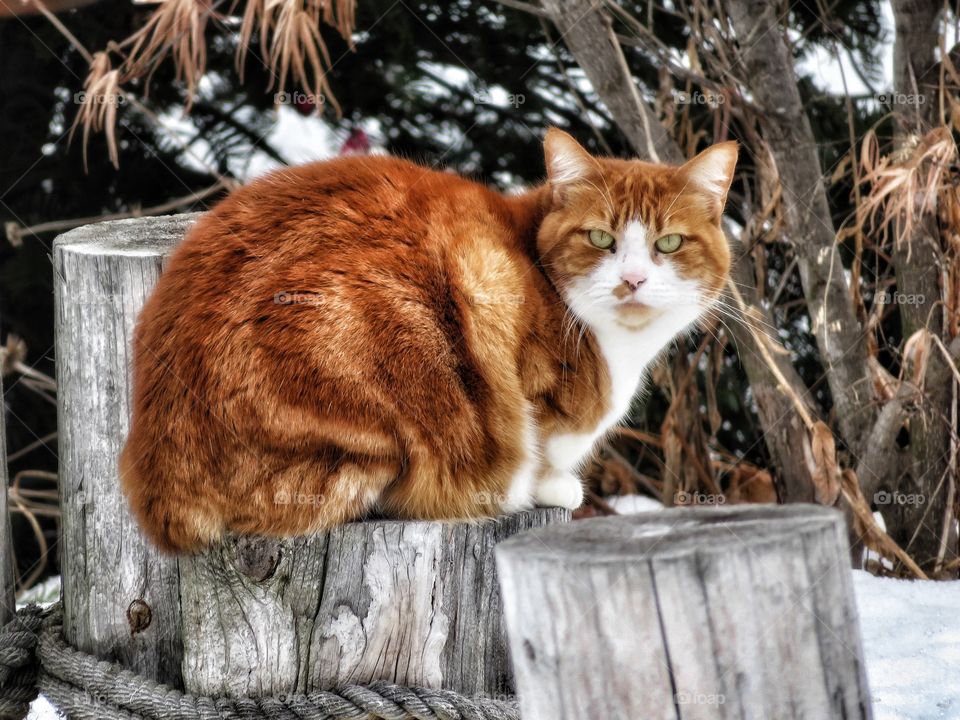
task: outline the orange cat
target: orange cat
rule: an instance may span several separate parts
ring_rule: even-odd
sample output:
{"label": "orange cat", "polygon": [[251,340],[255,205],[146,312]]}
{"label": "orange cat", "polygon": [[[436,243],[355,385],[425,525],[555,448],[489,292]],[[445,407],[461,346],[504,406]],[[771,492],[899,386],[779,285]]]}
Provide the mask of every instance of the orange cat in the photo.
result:
{"label": "orange cat", "polygon": [[387,157],[345,158],[278,171],[233,193],[198,221],[175,252],[140,317],[135,337],[133,426],[120,462],[122,484],[148,537],[167,551],[194,551],[229,531],[277,535],[305,534],[375,512],[405,518],[444,519],[483,517],[537,505],[577,507],[583,499],[577,471],[599,438],[625,415],[650,362],[714,303],[729,271],[729,251],[719,223],[738,154],[734,142],[717,144],[679,168],[591,156],[566,133],[553,129],[545,137],[547,184],[510,198],[464,178]]}

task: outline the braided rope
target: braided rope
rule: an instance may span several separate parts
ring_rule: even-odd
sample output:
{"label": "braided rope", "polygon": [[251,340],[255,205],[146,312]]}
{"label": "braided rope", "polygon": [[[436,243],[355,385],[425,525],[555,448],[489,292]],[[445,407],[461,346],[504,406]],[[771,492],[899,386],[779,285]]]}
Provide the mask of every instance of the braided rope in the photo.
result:
{"label": "braided rope", "polygon": [[215,698],[191,695],[139,675],[123,667],[79,651],[67,644],[62,635],[62,614],[58,605],[45,612],[34,605],[19,612],[17,617],[0,630],[0,718],[22,718],[39,690],[72,718],[102,720],[520,720],[515,702],[466,697],[454,691],[404,687],[380,681],[367,687],[349,686],[336,690],[286,696],[251,698]]}
{"label": "braided rope", "polygon": [[36,606],[31,606],[19,612],[13,619],[0,629],[0,718],[19,718],[26,715],[30,703],[36,695],[37,662],[36,658],[37,636],[41,626],[41,609]]}

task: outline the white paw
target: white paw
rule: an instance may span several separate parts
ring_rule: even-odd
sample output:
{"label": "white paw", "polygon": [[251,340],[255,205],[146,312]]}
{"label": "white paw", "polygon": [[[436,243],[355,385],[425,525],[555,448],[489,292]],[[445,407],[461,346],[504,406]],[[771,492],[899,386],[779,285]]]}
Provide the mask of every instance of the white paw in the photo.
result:
{"label": "white paw", "polygon": [[550,475],[537,485],[534,496],[537,505],[543,507],[560,507],[573,510],[579,507],[583,502],[584,494],[580,479],[572,474],[567,473]]}

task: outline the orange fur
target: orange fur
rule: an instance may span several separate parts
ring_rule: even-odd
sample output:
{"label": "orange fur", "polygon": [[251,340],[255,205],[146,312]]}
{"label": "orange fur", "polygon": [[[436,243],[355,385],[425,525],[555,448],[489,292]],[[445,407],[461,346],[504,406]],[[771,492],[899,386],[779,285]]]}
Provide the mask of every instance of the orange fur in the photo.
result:
{"label": "orange fur", "polygon": [[590,222],[615,230],[629,217],[640,217],[702,239],[676,258],[686,274],[726,275],[729,257],[718,227],[720,210],[684,186],[683,169],[592,157],[607,200],[591,184],[548,183],[519,196],[506,197],[469,180],[391,157],[340,158],[279,171],[237,190],[198,221],[174,254],[139,319],[134,342],[134,406],[131,432],[120,461],[121,481],[137,517],[150,538],[165,551],[192,551],[216,540],[225,531],[286,535],[315,531],[375,511],[406,518],[444,519],[482,517],[501,512],[518,467],[533,460],[522,431],[532,420],[540,443],[555,434],[593,430],[611,406],[609,370],[590,331],[569,314],[562,290],[568,278],[586,272],[603,253],[584,240]]}

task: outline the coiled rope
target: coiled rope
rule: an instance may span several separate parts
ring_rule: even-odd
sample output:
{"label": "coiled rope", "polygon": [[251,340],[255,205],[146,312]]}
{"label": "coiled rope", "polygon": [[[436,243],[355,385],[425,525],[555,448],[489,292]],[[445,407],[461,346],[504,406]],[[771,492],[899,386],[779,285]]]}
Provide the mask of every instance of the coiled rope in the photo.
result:
{"label": "coiled rope", "polygon": [[46,611],[34,605],[21,610],[13,620],[0,629],[0,718],[15,720],[25,717],[30,703],[40,692],[69,717],[81,720],[390,720],[520,720],[516,702],[464,696],[452,691],[411,688],[380,682],[364,687],[351,685],[337,690],[285,696],[249,698],[213,698],[187,694],[135,673],[119,665],[76,650],[66,643],[62,634],[62,611],[58,603]]}

